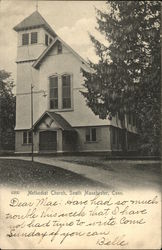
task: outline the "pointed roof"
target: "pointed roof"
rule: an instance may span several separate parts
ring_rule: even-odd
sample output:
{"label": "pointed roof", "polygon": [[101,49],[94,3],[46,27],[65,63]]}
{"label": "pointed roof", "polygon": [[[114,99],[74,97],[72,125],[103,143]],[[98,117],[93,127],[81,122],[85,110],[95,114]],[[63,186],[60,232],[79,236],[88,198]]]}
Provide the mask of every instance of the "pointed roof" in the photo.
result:
{"label": "pointed roof", "polygon": [[89,70],[91,70],[89,64],[76,52],[68,45],[59,37],[57,36],[53,41],[42,53],[38,58],[33,64],[32,66],[37,69],[39,68],[42,62],[45,58],[56,43],[58,41],[62,43],[66,48],[82,62],[82,64],[86,65]]}
{"label": "pointed roof", "polygon": [[16,31],[29,30],[27,29],[42,27],[48,31],[53,37],[56,37],[57,35],[54,31],[50,26],[40,14],[38,11],[36,11],[31,14],[31,15],[26,18],[21,22],[13,28]]}
{"label": "pointed roof", "polygon": [[40,125],[40,123],[45,116],[49,116],[53,121],[57,122],[57,124],[59,124],[62,129],[62,130],[69,131],[75,131],[73,127],[72,129],[72,126],[59,114],[55,112],[49,111],[45,111],[42,115],[36,122],[33,126],[34,129],[39,123]]}

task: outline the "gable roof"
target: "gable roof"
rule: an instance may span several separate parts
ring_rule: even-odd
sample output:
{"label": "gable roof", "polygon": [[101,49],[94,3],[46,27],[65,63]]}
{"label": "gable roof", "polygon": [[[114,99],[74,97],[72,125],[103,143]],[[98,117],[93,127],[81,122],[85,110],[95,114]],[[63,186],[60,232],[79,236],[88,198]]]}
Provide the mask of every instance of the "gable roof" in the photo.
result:
{"label": "gable roof", "polygon": [[34,129],[41,121],[46,115],[50,117],[51,119],[59,124],[62,129],[62,130],[69,131],[75,131],[73,127],[72,129],[72,126],[59,114],[55,112],[49,111],[45,111],[43,114],[36,122],[33,126]]}
{"label": "gable roof", "polygon": [[13,28],[16,31],[29,30],[27,29],[42,27],[48,31],[53,37],[56,37],[57,35],[51,27],[40,14],[38,11],[36,11],[34,12]]}
{"label": "gable roof", "polygon": [[90,67],[88,63],[76,52],[67,44],[59,37],[57,36],[53,41],[43,52],[35,62],[34,61],[33,67],[37,69],[38,69],[41,64],[52,48],[56,43],[58,41],[60,41],[64,46],[70,50],[72,54],[76,56],[82,63],[83,64],[85,64],[90,70]]}

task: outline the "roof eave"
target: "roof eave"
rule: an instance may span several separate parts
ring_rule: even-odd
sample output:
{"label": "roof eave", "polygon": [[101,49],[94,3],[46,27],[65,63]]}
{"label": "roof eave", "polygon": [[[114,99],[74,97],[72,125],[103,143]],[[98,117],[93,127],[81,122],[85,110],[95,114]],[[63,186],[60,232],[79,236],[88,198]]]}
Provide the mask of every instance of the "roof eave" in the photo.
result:
{"label": "roof eave", "polygon": [[63,43],[66,47],[70,49],[73,54],[82,62],[82,64],[89,68],[91,70],[90,66],[89,66],[88,62],[85,61],[87,60],[85,60],[76,52],[68,45],[59,37],[57,37],[59,36],[55,37],[55,39],[43,52],[37,60],[38,61],[34,62],[32,66],[36,69],[38,69],[40,66],[42,62],[42,61],[47,54],[56,42],[58,40]]}
{"label": "roof eave", "polygon": [[43,27],[43,25],[31,25],[33,26],[21,27],[16,27],[16,25],[13,29],[13,30],[18,31],[23,31],[24,30],[25,31],[26,30],[38,28]]}
{"label": "roof eave", "polygon": [[[74,130],[69,123],[69,128],[66,127],[65,129],[60,122],[59,123],[58,119],[55,119],[58,117],[53,117],[50,113],[49,111],[45,111],[38,120],[34,123],[33,127],[34,131],[37,125],[38,126],[44,116],[45,118],[46,114],[48,116],[54,121],[57,123],[55,124],[59,124],[57,125],[61,127],[60,128],[64,131],[74,131]],[[30,129],[32,129],[31,127]]]}
{"label": "roof eave", "polygon": [[22,27],[16,27],[16,26],[12,29],[16,31],[16,32],[20,31],[24,31],[32,29],[42,28],[41,27],[45,29],[51,36],[56,37],[57,35],[54,31],[50,30],[46,25],[40,24],[42,25],[34,25],[26,27],[20,28]]}
{"label": "roof eave", "polygon": [[55,37],[55,39],[42,53],[38,58],[37,61],[34,62],[32,66],[36,69],[38,69],[43,59],[46,54],[47,53],[48,53],[53,46],[57,40],[57,37]]}

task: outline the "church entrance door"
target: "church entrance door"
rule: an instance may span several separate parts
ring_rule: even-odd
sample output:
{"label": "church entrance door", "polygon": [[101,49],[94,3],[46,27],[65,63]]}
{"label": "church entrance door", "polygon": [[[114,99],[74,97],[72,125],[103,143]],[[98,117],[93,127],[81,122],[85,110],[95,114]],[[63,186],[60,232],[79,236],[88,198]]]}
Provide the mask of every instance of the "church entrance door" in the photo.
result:
{"label": "church entrance door", "polygon": [[44,151],[57,151],[57,131],[43,131],[39,133],[39,150]]}

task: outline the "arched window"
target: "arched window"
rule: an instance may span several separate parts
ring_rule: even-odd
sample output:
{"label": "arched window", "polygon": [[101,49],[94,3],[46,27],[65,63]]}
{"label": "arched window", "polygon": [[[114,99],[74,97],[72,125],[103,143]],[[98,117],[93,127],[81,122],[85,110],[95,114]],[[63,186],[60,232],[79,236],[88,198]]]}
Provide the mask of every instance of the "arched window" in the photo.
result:
{"label": "arched window", "polygon": [[72,107],[72,81],[71,77],[73,77],[69,74],[65,74],[61,75],[54,75],[49,77],[49,108],[52,109],[64,110],[73,108]]}

